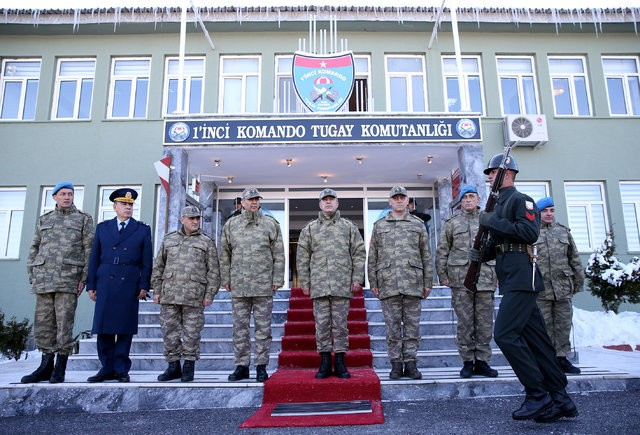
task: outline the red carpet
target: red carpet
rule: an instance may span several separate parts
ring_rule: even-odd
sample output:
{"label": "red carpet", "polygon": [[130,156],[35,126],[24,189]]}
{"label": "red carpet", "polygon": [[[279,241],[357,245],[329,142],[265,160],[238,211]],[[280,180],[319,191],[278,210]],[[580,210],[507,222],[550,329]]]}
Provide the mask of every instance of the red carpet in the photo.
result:
{"label": "red carpet", "polygon": [[259,410],[242,424],[240,428],[359,425],[382,424],[384,420],[381,402],[380,381],[373,369],[364,299],[362,291],[352,299],[348,321],[350,349],[344,359],[351,375],[351,379],[340,379],[334,376],[324,379],[316,379],[315,375],[320,363],[320,357],[316,350],[314,320],[311,300],[298,289],[292,289],[284,335],[282,339],[282,350],[279,356],[279,368],[264,384],[263,403]]}

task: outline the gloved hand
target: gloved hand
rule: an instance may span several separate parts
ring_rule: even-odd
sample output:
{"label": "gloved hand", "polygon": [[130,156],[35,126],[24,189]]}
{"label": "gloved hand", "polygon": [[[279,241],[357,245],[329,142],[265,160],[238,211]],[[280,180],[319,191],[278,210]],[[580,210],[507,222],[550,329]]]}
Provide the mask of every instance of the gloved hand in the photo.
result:
{"label": "gloved hand", "polygon": [[486,226],[493,217],[494,213],[493,211],[491,212],[481,211],[479,217],[479,224],[485,226]]}
{"label": "gloved hand", "polygon": [[469,252],[469,260],[473,262],[480,262],[482,257],[481,251],[477,249],[471,248]]}

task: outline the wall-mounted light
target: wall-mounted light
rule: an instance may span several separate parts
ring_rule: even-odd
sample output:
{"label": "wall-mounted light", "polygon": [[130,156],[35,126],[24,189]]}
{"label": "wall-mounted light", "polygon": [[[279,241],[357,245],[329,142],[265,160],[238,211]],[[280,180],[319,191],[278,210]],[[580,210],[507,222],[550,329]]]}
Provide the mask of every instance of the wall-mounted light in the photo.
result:
{"label": "wall-mounted light", "polygon": [[217,167],[219,167],[221,164],[221,160],[219,159],[215,159],[214,161],[214,165]]}
{"label": "wall-mounted light", "polygon": [[327,183],[328,179],[328,176],[324,175],[321,175],[321,177],[324,183]]}
{"label": "wall-mounted light", "polygon": [[427,164],[432,164],[433,160],[433,156],[427,156]]}
{"label": "wall-mounted light", "polygon": [[227,176],[227,181],[229,184],[233,183],[233,178],[235,177],[231,176]]}
{"label": "wall-mounted light", "polygon": [[292,160],[293,159],[290,158],[286,159],[286,165],[287,167],[291,167],[292,165]]}
{"label": "wall-mounted light", "polygon": [[363,162],[364,157],[360,156],[359,156],[355,157],[355,158],[358,164],[362,164]]}
{"label": "wall-mounted light", "polygon": [[421,173],[417,173],[416,175],[418,179],[421,179],[423,176],[423,174]]}

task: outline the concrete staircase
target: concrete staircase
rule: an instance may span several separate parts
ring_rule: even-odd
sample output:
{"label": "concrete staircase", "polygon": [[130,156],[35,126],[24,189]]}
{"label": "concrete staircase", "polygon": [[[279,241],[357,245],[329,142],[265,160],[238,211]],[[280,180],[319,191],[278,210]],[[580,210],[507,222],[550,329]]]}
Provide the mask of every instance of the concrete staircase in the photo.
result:
{"label": "concrete staircase", "polygon": [[[435,287],[429,298],[423,300],[421,318],[421,332],[422,338],[419,354],[419,368],[460,367],[461,363],[455,343],[455,316],[451,307],[451,298],[450,289],[445,287]],[[232,335],[231,296],[227,291],[220,291],[211,306],[205,309],[205,326],[202,333],[201,350],[201,358],[196,365],[196,371],[232,371],[234,366]],[[150,301],[145,301],[140,304],[139,317],[139,332],[134,338],[131,351],[132,371],[163,371],[166,367],[166,363],[162,354],[163,350],[162,335],[159,322],[160,306]],[[386,351],[385,326],[380,301],[368,290],[364,292],[374,369],[387,370],[390,366]],[[278,354],[281,350],[282,338],[290,294],[290,290],[279,290],[276,294],[274,300],[272,331],[273,339],[268,369],[273,370],[277,367]],[[81,339],[78,353],[70,358],[68,366],[70,370],[87,371],[96,371],[101,367],[97,358],[96,338]],[[509,365],[493,343],[494,355],[491,361],[492,365],[502,366]]]}

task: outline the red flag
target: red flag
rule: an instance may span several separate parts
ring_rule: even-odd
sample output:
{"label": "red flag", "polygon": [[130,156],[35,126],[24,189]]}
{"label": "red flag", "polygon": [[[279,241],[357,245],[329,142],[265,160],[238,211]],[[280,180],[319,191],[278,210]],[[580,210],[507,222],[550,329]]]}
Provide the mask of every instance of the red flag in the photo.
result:
{"label": "red flag", "polygon": [[157,172],[163,186],[167,194],[169,194],[169,181],[170,173],[171,155],[170,155],[156,162],[154,162],[154,166]]}

